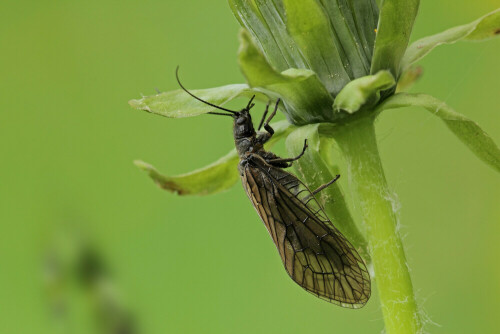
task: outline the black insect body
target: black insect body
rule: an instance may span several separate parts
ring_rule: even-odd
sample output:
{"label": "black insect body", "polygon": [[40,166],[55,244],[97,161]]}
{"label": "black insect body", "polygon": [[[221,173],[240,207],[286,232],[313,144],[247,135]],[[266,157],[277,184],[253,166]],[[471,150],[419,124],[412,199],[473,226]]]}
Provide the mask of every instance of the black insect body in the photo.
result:
{"label": "black insect body", "polygon": [[370,276],[362,259],[347,239],[335,228],[314,196],[318,192],[337,180],[339,176],[330,182],[312,191],[293,175],[283,170],[301,157],[307,148],[307,140],[302,151],[297,157],[283,159],[270,152],[265,151],[263,146],[272,136],[274,132],[269,123],[277,111],[280,101],[278,100],[272,113],[266,121],[268,105],[257,130],[264,126],[265,132],[255,132],[250,112],[253,105],[251,100],[245,108],[240,111],[234,111],[217,106],[200,99],[189,92],[179,82],[180,86],[193,97],[227,113],[210,112],[213,114],[231,116],[234,120],[234,135],[235,145],[240,158],[239,170],[243,185],[249,198],[266,227],[277,248],[285,268],[290,277],[304,289],[320,298],[344,307],[357,308],[364,306],[370,297],[371,289]]}

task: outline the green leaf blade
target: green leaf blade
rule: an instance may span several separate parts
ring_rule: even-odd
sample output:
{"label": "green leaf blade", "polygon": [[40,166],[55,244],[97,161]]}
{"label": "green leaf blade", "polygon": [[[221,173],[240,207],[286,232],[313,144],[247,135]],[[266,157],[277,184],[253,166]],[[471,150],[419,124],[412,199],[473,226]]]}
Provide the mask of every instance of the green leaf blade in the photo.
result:
{"label": "green leaf blade", "polygon": [[379,12],[377,4],[372,0],[341,0],[337,1],[323,0],[319,0],[329,18],[334,36],[336,37],[334,41],[338,48],[344,50],[355,78],[365,76],[369,74],[375,38],[375,30],[377,26]]}
{"label": "green leaf blade", "polygon": [[376,25],[378,20],[378,8],[374,0],[341,0],[337,1],[319,0],[228,0],[233,12],[242,27],[251,33],[257,46],[265,57],[268,63],[280,73],[290,68],[309,69],[316,73],[318,77],[330,94],[336,95],[349,80],[366,75],[369,71]]}
{"label": "green leaf blade", "polygon": [[342,88],[346,84],[352,79],[349,74],[350,70],[345,54],[338,47],[334,42],[334,36],[330,26],[330,23],[325,13],[316,0],[283,0],[286,14],[286,25],[288,30],[298,46],[307,62],[309,68],[315,72],[323,84],[332,95],[336,95]]}
{"label": "green leaf blade", "polygon": [[[367,0],[363,1],[355,0],[351,0],[347,2],[352,11],[357,32],[359,30],[359,35],[363,48],[367,57],[371,63],[376,36],[375,29],[377,28],[379,19],[379,8],[380,8],[374,0]],[[349,18],[348,14],[344,12],[344,17]],[[367,73],[369,75],[369,69]]]}
{"label": "green leaf blade", "polygon": [[[151,165],[139,160],[134,161],[135,165],[149,174],[150,178],[161,188],[179,195],[197,195],[201,196],[215,194],[229,189],[238,181],[239,177],[237,166],[239,162],[239,158],[235,149],[234,149],[214,163],[194,171],[176,176],[168,176],[164,175]],[[294,129],[287,121],[281,121],[272,124],[275,131],[274,135],[266,145],[266,149],[272,147],[276,142],[290,133]]]}
{"label": "green leaf blade", "polygon": [[431,96],[424,94],[417,94],[399,93],[385,100],[378,108],[378,112],[388,109],[398,108],[412,106],[419,106],[424,108],[441,119],[452,132],[481,160],[495,169],[500,172],[500,149],[493,140],[478,124],[455,111],[443,102]]}
{"label": "green leaf blade", "polygon": [[293,39],[290,35],[286,28],[284,9],[282,1],[278,1],[258,0],[258,9],[262,15],[265,23],[270,31],[272,32],[276,45],[280,52],[286,63],[286,67],[279,67],[278,69],[282,71],[291,68],[307,68],[305,61],[299,49],[297,48]]}
{"label": "green leaf blade", "polygon": [[494,37],[500,35],[500,9],[498,9],[468,24],[463,25],[451,28],[447,30],[437,34],[425,37],[416,41],[409,46],[405,54],[401,64],[402,71],[404,70],[414,63],[418,61],[424,57],[436,47],[445,44],[452,44],[462,40],[467,41],[478,41]]}
{"label": "green leaf blade", "polygon": [[319,80],[314,72],[304,69],[289,69],[280,73],[269,64],[264,56],[254,43],[252,37],[246,30],[242,30],[240,34],[240,49],[238,55],[239,65],[250,86],[256,91],[262,92],[269,96],[277,98],[282,98],[285,106],[285,112],[291,123],[298,125],[324,121],[333,121],[335,116],[330,107],[334,100]]}
{"label": "green leaf blade", "polygon": [[369,108],[375,105],[379,100],[381,91],[394,87],[396,83],[394,78],[389,71],[382,70],[374,75],[370,75],[356,79],[348,83],[336,97],[333,106],[334,111],[345,111],[351,114],[361,109],[362,107]]}
{"label": "green leaf blade", "polygon": [[420,0],[383,0],[377,30],[377,35],[375,40],[374,53],[372,61],[370,74],[374,74],[382,70],[389,70],[395,78],[399,77],[401,60],[407,47],[419,5]]}
{"label": "green leaf blade", "polygon": [[236,183],[239,177],[237,171],[237,165],[239,160],[236,151],[232,151],[217,161],[205,167],[192,172],[172,177],[163,175],[159,172],[151,165],[139,160],[134,162],[137,167],[147,172],[156,184],[163,189],[181,195],[208,195],[217,193],[228,189]]}
{"label": "green leaf blade", "polygon": [[304,68],[305,66],[303,58],[293,40],[288,33],[284,21],[284,14],[283,5],[281,0],[270,1],[254,0],[229,0],[230,7],[241,26],[250,32],[268,61],[277,70],[282,71],[292,67],[299,68]]}
{"label": "green leaf blade", "polygon": [[488,14],[477,20],[478,22],[475,28],[469,35],[465,37],[465,40],[470,41],[478,41],[496,37],[500,34],[500,8]]}
{"label": "green leaf blade", "polygon": [[[128,101],[133,108],[171,118],[178,118],[198,116],[216,110],[216,108],[207,105],[195,99],[181,89],[150,96],[146,96],[139,99]],[[190,91],[197,96],[213,104],[221,106],[234,99],[241,96],[251,96],[255,93],[245,84],[234,84],[208,89],[194,90]]]}

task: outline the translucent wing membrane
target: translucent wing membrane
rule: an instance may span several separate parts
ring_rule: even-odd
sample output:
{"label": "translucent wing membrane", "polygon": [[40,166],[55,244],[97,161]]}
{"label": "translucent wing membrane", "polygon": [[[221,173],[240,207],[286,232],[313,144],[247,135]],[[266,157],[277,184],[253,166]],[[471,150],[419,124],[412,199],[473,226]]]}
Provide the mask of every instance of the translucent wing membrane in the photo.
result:
{"label": "translucent wing membrane", "polygon": [[320,298],[344,307],[357,308],[362,307],[369,299],[371,290],[369,274],[364,263],[358,253],[344,236],[333,225],[309,189],[293,175],[268,164],[259,155],[252,155],[245,167],[241,167],[242,179],[246,192],[264,223],[277,248],[287,272],[294,281],[306,290]]}

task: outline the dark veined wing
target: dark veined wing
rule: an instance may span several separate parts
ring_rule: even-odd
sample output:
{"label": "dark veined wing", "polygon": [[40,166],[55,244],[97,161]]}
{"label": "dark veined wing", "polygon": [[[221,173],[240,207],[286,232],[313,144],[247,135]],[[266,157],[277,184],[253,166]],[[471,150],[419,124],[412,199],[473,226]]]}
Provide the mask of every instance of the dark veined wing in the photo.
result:
{"label": "dark veined wing", "polygon": [[246,166],[241,166],[242,180],[244,188],[271,236],[277,248],[287,272],[294,281],[306,290],[320,298],[344,307],[357,308],[364,306],[370,297],[371,285],[369,274],[363,261],[357,252],[347,239],[332,224],[317,201],[305,185],[293,175],[266,163],[260,156],[252,154]]}

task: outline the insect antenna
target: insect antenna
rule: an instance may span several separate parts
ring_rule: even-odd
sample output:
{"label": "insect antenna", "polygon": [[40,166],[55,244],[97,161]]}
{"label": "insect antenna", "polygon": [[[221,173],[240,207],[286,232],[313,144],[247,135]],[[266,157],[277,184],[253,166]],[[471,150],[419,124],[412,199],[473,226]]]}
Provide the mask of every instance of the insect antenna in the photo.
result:
{"label": "insect antenna", "polygon": [[208,114],[214,115],[218,115],[227,116],[234,117],[234,115],[232,114],[223,113],[215,112],[208,112]]}
{"label": "insect antenna", "polygon": [[239,113],[216,105],[206,101],[196,96],[189,91],[184,87],[180,81],[178,71],[179,73],[179,66],[177,66],[176,71],[176,78],[179,85],[184,91],[194,98],[204,103],[217,109],[218,109],[229,112],[230,114],[221,113],[215,112],[208,112],[208,114],[220,115],[227,116],[231,116],[236,115]]}

